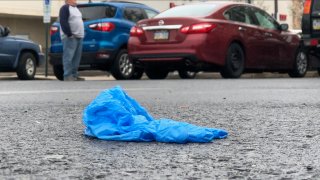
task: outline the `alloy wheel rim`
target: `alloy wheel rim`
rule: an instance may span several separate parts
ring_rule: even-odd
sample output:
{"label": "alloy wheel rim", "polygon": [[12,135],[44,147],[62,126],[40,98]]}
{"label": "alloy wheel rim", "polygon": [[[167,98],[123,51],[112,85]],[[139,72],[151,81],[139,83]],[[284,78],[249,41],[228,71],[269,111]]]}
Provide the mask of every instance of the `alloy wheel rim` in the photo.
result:
{"label": "alloy wheel rim", "polygon": [[130,61],[128,55],[129,54],[123,54],[120,58],[119,64],[120,66],[120,71],[123,75],[128,77],[129,76],[130,76],[133,70],[133,65]]}
{"label": "alloy wheel rim", "polygon": [[34,62],[32,58],[28,58],[26,61],[26,67],[25,65],[26,69],[26,73],[29,75],[33,75],[35,70],[35,67]]}
{"label": "alloy wheel rim", "polygon": [[297,56],[297,70],[298,70],[300,74],[302,74],[306,71],[307,67],[307,58],[305,53],[303,52],[299,52]]}

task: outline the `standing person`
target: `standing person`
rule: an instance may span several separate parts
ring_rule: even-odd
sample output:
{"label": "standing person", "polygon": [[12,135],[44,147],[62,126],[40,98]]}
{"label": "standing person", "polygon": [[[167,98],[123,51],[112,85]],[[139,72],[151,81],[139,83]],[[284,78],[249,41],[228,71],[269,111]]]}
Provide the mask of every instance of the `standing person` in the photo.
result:
{"label": "standing person", "polygon": [[82,46],[84,35],[84,26],[81,13],[77,7],[77,0],[65,0],[65,4],[60,9],[59,15],[60,23],[61,29],[60,27],[60,32],[63,45],[63,59],[64,81],[72,81],[83,80],[85,79],[78,76],[78,70],[81,58],[82,52]]}

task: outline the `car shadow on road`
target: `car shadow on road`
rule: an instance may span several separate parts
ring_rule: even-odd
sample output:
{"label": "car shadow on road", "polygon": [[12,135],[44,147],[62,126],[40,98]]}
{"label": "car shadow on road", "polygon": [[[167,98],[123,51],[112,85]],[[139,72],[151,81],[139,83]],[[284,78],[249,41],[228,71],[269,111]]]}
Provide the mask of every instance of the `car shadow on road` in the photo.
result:
{"label": "car shadow on road", "polygon": [[[20,80],[18,77],[14,76],[4,76],[0,75],[0,81],[17,81],[15,80],[20,81],[33,81],[33,80]],[[50,77],[35,77],[35,78],[34,80],[57,80],[57,79]]]}

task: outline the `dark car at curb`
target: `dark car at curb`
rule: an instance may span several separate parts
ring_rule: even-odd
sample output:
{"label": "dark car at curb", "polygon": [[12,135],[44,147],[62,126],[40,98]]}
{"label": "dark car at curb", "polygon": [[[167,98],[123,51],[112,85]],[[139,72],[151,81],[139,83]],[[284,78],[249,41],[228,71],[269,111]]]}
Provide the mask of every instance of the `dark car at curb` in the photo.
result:
{"label": "dark car at curb", "polygon": [[320,0],[305,0],[304,4],[304,8],[301,25],[302,34],[301,35],[303,41],[303,45],[306,52],[309,56],[310,61],[310,65],[312,69],[317,69],[319,76],[320,74]]}
{"label": "dark car at curb", "polygon": [[175,7],[159,14],[151,19],[139,21],[136,26],[131,29],[131,35],[129,41],[129,55],[134,64],[139,67],[143,67],[147,76],[151,79],[165,79],[169,71],[197,71],[220,72],[221,76],[225,78],[239,78],[243,73],[250,72],[274,72],[287,73],[292,77],[302,77],[306,74],[308,66],[308,60],[306,55],[301,46],[301,41],[298,35],[289,31],[287,24],[280,24],[271,16],[263,10],[255,6],[246,3],[226,2],[204,2],[200,3],[193,3]]}
{"label": "dark car at curb", "polygon": [[35,77],[37,67],[44,63],[44,55],[40,46],[32,41],[25,39],[9,36],[10,30],[8,27],[2,27],[0,24],[0,72],[16,72],[19,79],[24,80],[33,80]]}
{"label": "dark car at curb", "polygon": [[[83,42],[82,58],[81,59],[79,70],[100,70],[109,71],[117,80],[126,79],[140,79],[143,73],[143,69],[136,68],[129,59],[127,49],[127,44],[129,37],[131,28],[140,20],[150,18],[159,13],[150,7],[140,3],[109,1],[105,2],[99,2],[79,4],[77,6],[81,13],[84,21],[85,35]],[[50,62],[53,66],[53,71],[58,80],[63,80],[62,53],[62,44],[60,36],[60,25],[58,21],[51,25],[51,44],[49,56],[50,56]]]}

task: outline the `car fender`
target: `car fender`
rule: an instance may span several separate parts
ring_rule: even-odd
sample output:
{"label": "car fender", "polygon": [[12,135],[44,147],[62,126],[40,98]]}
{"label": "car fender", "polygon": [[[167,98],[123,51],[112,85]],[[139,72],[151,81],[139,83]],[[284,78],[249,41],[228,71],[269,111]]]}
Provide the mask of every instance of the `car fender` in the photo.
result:
{"label": "car fender", "polygon": [[[221,20],[223,21],[211,21],[217,23],[218,25],[217,29],[215,30],[213,38],[219,38],[219,54],[218,58],[220,59],[218,64],[224,66],[225,64],[225,60],[227,55],[228,49],[231,44],[235,42],[239,44],[240,44],[243,49],[244,53],[246,52],[246,48],[244,45],[244,38],[246,38],[245,34],[244,36],[238,33],[237,27],[239,26],[243,26],[243,24],[242,23],[238,23],[228,24],[230,22],[225,21]],[[227,34],[226,32],[227,30]]]}
{"label": "car fender", "polygon": [[119,50],[122,46],[123,48],[123,45],[128,43],[129,37],[130,35],[126,33],[122,33],[120,34],[114,38],[115,45],[117,46],[116,49]]}
{"label": "car fender", "polygon": [[[230,38],[229,41],[228,40],[226,44],[225,42],[225,49],[224,47],[225,51],[223,53],[224,56],[222,57],[225,57],[227,56],[228,49],[229,47],[232,43],[236,43],[240,45],[242,48],[246,59],[246,47],[244,45],[242,38],[238,36],[234,36]],[[225,65],[225,58],[224,59],[223,63],[224,62]]]}
{"label": "car fender", "polygon": [[17,68],[19,62],[20,56],[23,55],[21,54],[25,52],[29,52],[31,53],[35,56],[37,65],[39,64],[39,55],[38,53],[40,52],[40,48],[36,45],[32,43],[27,41],[22,41],[24,42],[20,42],[18,46],[19,48],[19,52],[18,52],[16,57],[15,59],[14,66],[12,67]]}

